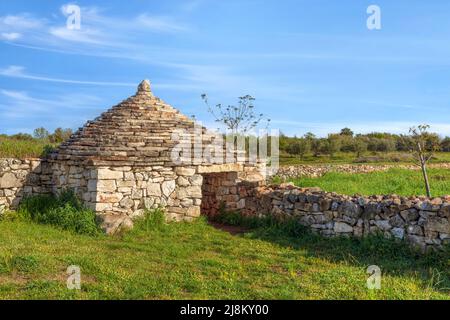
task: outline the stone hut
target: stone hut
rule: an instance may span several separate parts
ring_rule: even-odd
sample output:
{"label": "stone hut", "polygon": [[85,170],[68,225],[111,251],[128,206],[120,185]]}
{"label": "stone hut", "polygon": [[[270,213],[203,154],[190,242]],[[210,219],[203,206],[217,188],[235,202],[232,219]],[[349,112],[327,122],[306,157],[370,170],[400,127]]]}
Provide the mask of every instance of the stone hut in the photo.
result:
{"label": "stone hut", "polygon": [[237,155],[232,162],[214,161],[209,155],[225,150],[223,142],[217,139],[217,135],[196,124],[194,120],[184,115],[152,94],[149,81],[145,80],[139,86],[136,94],[110,109],[94,120],[88,122],[54,152],[47,161],[51,171],[51,184],[52,192],[56,193],[66,189],[74,190],[87,206],[97,213],[106,232],[111,233],[124,226],[131,227],[133,218],[143,214],[145,209],[164,208],[169,220],[190,220],[202,214],[214,214],[224,203],[228,209],[235,209],[246,205],[240,200],[238,184],[248,182],[259,185],[265,182],[263,165],[249,165]]}

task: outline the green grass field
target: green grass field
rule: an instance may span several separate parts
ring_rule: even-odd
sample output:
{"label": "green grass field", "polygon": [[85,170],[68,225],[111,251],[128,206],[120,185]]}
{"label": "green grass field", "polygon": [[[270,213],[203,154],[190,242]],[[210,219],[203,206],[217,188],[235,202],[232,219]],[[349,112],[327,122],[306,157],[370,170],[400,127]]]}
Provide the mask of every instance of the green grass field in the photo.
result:
{"label": "green grass field", "polygon": [[[298,234],[296,238],[288,237],[275,229],[263,228],[238,236],[216,229],[201,219],[193,223],[151,224],[148,228],[140,226],[130,233],[117,237],[76,235],[56,228],[18,220],[0,222],[0,299],[450,299],[450,252],[422,256],[412,251],[403,244],[377,238],[369,238],[363,241],[348,239],[323,239],[305,232]],[[69,265],[78,265],[81,269],[82,289],[73,291],[66,288],[67,275],[66,270]],[[366,286],[368,265],[379,265],[382,271],[381,290],[369,290]]]}
{"label": "green grass field", "polygon": [[[326,191],[331,191],[343,194],[351,195],[355,194],[370,195],[395,194],[407,196],[416,195],[426,195],[423,179],[420,171],[416,171],[401,169],[391,169],[385,172],[378,172],[359,174],[353,174],[330,172],[319,178],[301,178],[292,180],[296,185],[302,187],[319,187]],[[450,195],[450,170],[446,169],[429,169],[429,176],[432,194],[434,196]]]}
{"label": "green grass field", "polygon": [[[386,152],[367,152],[363,154],[358,159],[354,153],[350,153],[338,152],[332,157],[326,155],[322,155],[315,157],[311,154],[306,155],[302,158],[286,154],[280,154],[280,165],[290,165],[305,164],[309,165],[320,164],[380,164],[378,165],[387,164],[409,164],[417,162],[410,153],[392,152],[384,153]],[[450,162],[450,152],[436,152],[431,160],[431,163],[446,163]]]}

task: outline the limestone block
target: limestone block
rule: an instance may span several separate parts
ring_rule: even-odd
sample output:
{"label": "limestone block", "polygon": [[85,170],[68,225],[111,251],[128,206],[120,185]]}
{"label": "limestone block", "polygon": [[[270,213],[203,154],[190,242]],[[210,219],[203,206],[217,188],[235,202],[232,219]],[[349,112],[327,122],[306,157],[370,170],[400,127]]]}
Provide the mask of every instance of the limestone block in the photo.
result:
{"label": "limestone block", "polygon": [[395,238],[402,239],[404,238],[405,230],[402,228],[393,228],[391,231],[392,234]]}
{"label": "limestone block", "polygon": [[190,217],[199,217],[201,212],[200,207],[196,206],[192,206],[188,208],[186,215]]}
{"label": "limestone block", "polygon": [[97,171],[97,179],[100,180],[119,180],[124,178],[124,173],[120,171],[114,171],[107,168],[99,168]]}
{"label": "limestone block", "polygon": [[150,196],[157,196],[157,197],[161,196],[161,185],[158,183],[149,183],[147,186],[147,195]]}
{"label": "limestone block", "polygon": [[124,187],[134,187],[136,186],[136,182],[134,180],[122,181],[124,180],[119,180],[118,182],[117,180],[117,185],[119,188]]}
{"label": "limestone block", "polygon": [[31,171],[37,174],[41,173],[42,171],[41,165],[41,161],[37,161],[33,160],[31,162]]}
{"label": "limestone block", "polygon": [[143,196],[143,190],[134,188],[133,190],[132,188],[131,198],[134,199],[141,199]]}
{"label": "limestone block", "polygon": [[189,207],[193,205],[194,205],[194,200],[189,198],[185,198],[183,199],[182,199],[180,203],[181,203],[181,206],[185,207]]}
{"label": "limestone block", "polygon": [[145,209],[150,209],[154,208],[155,200],[156,199],[150,198],[144,198],[143,201],[143,205]]}
{"label": "limestone block", "polygon": [[10,172],[6,172],[0,179],[0,188],[12,188],[21,187],[23,182],[19,179],[12,173]]}
{"label": "limestone block", "polygon": [[426,233],[434,232],[438,232],[447,234],[450,233],[450,223],[448,219],[434,216],[429,216],[427,221],[425,223],[424,228]]}
{"label": "limestone block", "polygon": [[129,217],[125,214],[116,215],[110,214],[102,214],[104,215],[100,215],[96,218],[99,220],[101,228],[102,228],[104,232],[110,235],[111,235],[121,230],[128,229],[129,229],[133,227],[133,223],[130,217]]}
{"label": "limestone block", "polygon": [[[115,180],[98,180],[96,186],[96,190],[100,192],[115,192],[117,187],[116,182]],[[89,185],[88,186],[89,188]]]}
{"label": "limestone block", "polygon": [[334,227],[334,231],[337,233],[348,233],[353,232],[353,227],[352,227],[345,223],[341,222],[335,222]]}
{"label": "limestone block", "polygon": [[124,196],[120,193],[111,193],[97,192],[99,193],[94,193],[94,198],[96,202],[113,203],[117,203],[121,201],[123,197]]}
{"label": "limestone block", "polygon": [[384,231],[388,231],[388,230],[392,229],[392,227],[389,222],[388,220],[379,220],[374,223],[380,228],[380,230]]}
{"label": "limestone block", "polygon": [[124,180],[127,181],[134,181],[135,179],[133,172],[124,172]]}
{"label": "limestone block", "polygon": [[91,209],[97,212],[112,211],[113,207],[111,203],[90,203],[89,206]]}
{"label": "limestone block", "polygon": [[194,168],[178,167],[177,167],[175,171],[177,175],[182,176],[193,176],[195,174],[196,170]]}
{"label": "limestone block", "polygon": [[163,182],[161,186],[162,192],[166,197],[169,197],[175,189],[176,185],[176,184],[174,180],[170,181],[167,181]]}
{"label": "limestone block", "polygon": [[134,202],[131,198],[127,197],[123,198],[120,202],[120,206],[124,208],[127,208],[128,209],[133,207],[134,206]]}
{"label": "limestone block", "polygon": [[189,180],[185,177],[183,176],[179,176],[181,177],[178,177],[177,181],[177,185],[182,187],[185,186],[189,186],[190,184]]}
{"label": "limestone block", "polygon": [[201,186],[203,183],[203,176],[201,175],[195,175],[191,177],[190,176],[189,180],[191,184],[192,185],[197,186]]}

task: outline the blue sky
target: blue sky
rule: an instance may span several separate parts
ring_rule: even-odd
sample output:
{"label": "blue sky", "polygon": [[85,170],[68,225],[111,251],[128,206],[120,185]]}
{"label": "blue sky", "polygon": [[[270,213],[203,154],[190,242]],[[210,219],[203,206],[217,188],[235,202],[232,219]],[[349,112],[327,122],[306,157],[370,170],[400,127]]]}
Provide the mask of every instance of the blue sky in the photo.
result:
{"label": "blue sky", "polygon": [[[154,93],[187,115],[194,115],[209,127],[216,127],[199,96],[207,92],[212,103],[233,104],[238,96],[249,94],[256,98],[256,107],[272,119],[272,127],[291,135],[301,135],[308,131],[323,135],[347,126],[358,132],[384,131],[407,133],[409,126],[426,123],[442,135],[450,135],[450,2],[445,0],[339,0],[278,1],[234,0],[221,1],[203,0],[171,1],[136,0],[122,1],[52,1],[6,0],[0,2],[0,133],[32,132],[38,126],[76,128],[135,92],[138,83],[145,78],[151,79]],[[68,30],[62,8],[69,3],[81,6],[81,30]],[[381,8],[382,30],[370,30],[366,27],[367,7],[373,3]]]}

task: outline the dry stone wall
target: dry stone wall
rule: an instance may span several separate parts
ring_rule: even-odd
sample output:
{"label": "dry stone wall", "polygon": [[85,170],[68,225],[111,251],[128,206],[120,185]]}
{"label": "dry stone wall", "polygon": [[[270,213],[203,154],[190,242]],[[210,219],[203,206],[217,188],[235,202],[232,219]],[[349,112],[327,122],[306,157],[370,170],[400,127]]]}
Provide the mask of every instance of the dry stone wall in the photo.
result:
{"label": "dry stone wall", "polygon": [[375,196],[370,197],[348,196],[324,192],[317,188],[297,188],[290,184],[282,184],[281,186],[255,187],[247,186],[240,194],[245,196],[239,200],[242,206],[241,213],[246,216],[258,216],[271,215],[281,219],[295,219],[315,232],[327,237],[340,236],[352,236],[359,237],[371,234],[380,233],[389,238],[403,239],[425,251],[430,248],[439,248],[450,243],[450,196],[430,199],[423,197]]}
{"label": "dry stone wall", "polygon": [[51,171],[47,163],[43,162],[39,159],[0,159],[0,213],[7,209],[16,208],[23,197],[27,195],[39,194],[51,192],[51,187],[52,183],[51,178]]}
{"label": "dry stone wall", "polygon": [[[415,165],[375,165],[355,164],[335,165],[330,164],[326,165],[303,165],[281,166],[275,175],[285,181],[300,177],[320,177],[329,172],[338,172],[354,174],[357,173],[368,173],[380,171],[386,171],[393,168],[398,168],[412,170],[419,170],[420,168]],[[443,163],[439,164],[430,164],[429,168],[437,168],[450,169],[450,163]]]}
{"label": "dry stone wall", "polygon": [[166,208],[167,219],[173,221],[190,220],[200,216],[200,207],[202,195],[201,188],[203,181],[203,177],[196,173],[196,168],[182,167],[164,167],[160,166],[144,167],[139,166],[135,167],[126,166],[122,167],[99,167],[88,182],[88,191],[83,199],[90,204],[92,209],[96,211],[105,226],[106,232],[116,230],[120,225],[131,226],[134,218],[143,215],[146,209]]}

